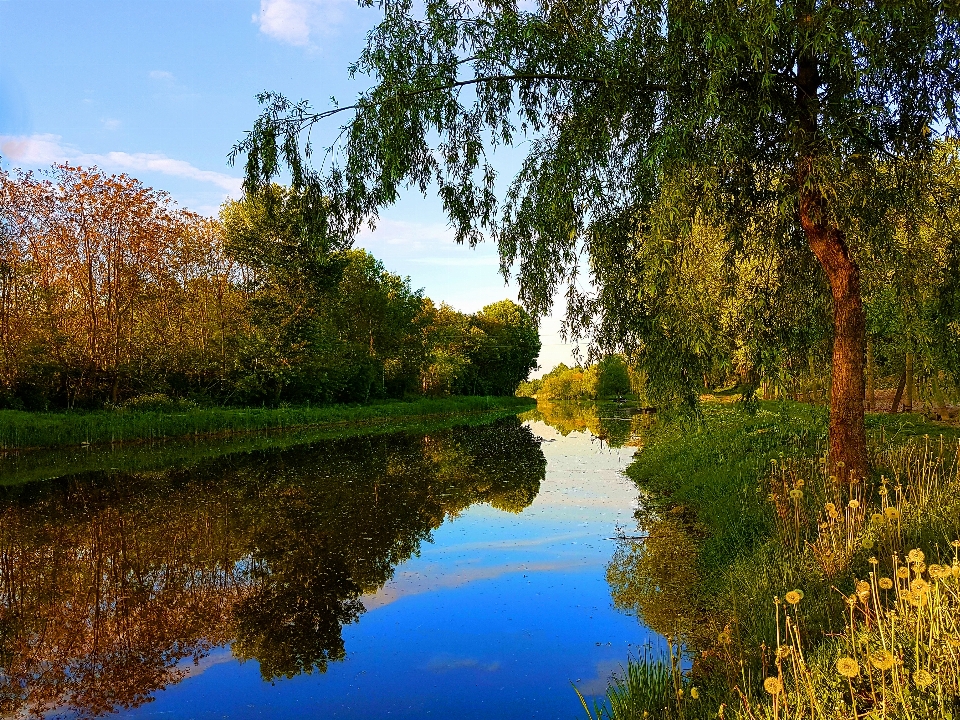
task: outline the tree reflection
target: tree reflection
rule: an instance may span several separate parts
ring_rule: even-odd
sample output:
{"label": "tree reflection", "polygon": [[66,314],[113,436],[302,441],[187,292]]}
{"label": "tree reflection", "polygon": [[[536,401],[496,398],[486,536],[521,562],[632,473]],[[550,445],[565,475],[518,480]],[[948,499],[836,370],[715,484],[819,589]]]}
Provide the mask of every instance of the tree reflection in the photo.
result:
{"label": "tree reflection", "polygon": [[564,436],[572,432],[583,432],[588,431],[594,436],[617,448],[630,444],[643,434],[653,417],[630,407],[621,407],[611,403],[577,402],[553,402],[538,400],[537,408],[526,413],[521,417],[528,420],[539,420],[551,426]]}
{"label": "tree reflection", "polygon": [[237,658],[257,660],[266,680],[319,670],[346,655],[341,630],[363,614],[362,594],[378,590],[445,519],[480,501],[518,513],[535,498],[547,465],[534,435],[513,418],[486,426],[454,429],[425,436],[405,434],[318,443],[282,451],[233,456],[186,469],[157,473],[100,473],[7,491],[0,498],[0,714],[58,712],[89,717],[148,701],[154,691],[180,679],[214,647],[230,643]]}

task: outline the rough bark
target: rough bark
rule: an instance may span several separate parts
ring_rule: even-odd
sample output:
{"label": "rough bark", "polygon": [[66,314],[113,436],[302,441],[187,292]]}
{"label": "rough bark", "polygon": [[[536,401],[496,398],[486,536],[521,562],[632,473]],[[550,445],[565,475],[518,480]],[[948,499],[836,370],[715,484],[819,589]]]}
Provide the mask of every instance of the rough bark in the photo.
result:
{"label": "rough bark", "polygon": [[797,104],[800,134],[797,160],[798,216],[809,246],[826,274],[832,294],[834,318],[829,433],[829,456],[831,472],[843,479],[857,481],[866,476],[868,468],[864,419],[864,365],[866,344],[865,315],[862,300],[859,268],[849,251],[844,234],[829,213],[825,195],[819,187],[816,176],[818,139],[818,97],[820,82],[816,57],[802,51],[797,64]]}

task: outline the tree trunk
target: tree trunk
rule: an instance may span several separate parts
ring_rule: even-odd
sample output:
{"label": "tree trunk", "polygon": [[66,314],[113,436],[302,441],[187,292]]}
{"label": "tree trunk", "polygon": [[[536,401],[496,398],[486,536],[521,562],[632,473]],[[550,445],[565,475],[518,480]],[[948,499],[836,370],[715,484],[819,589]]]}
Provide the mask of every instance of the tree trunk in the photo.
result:
{"label": "tree trunk", "polygon": [[866,358],[867,366],[867,409],[876,410],[875,379],[875,369],[873,349],[872,344],[867,342]]}
{"label": "tree trunk", "polygon": [[[797,166],[798,216],[809,246],[821,265],[829,282],[833,301],[834,325],[829,431],[829,459],[831,473],[842,479],[856,481],[866,477],[868,468],[864,419],[865,314],[862,302],[859,268],[849,252],[843,232],[836,224],[828,210],[826,196],[816,183],[819,140],[818,96],[820,85],[817,58],[807,48],[797,59],[797,115],[799,124]],[[812,0],[807,0],[800,15],[802,36],[811,32]],[[813,44],[803,43],[809,49]]]}
{"label": "tree trunk", "polygon": [[801,199],[801,221],[811,248],[827,275],[833,299],[834,329],[830,407],[829,438],[831,472],[841,478],[858,480],[867,477],[867,459],[864,417],[865,316],[862,301],[858,266],[850,256],[841,231],[816,220],[810,211],[809,203]]}
{"label": "tree trunk", "polygon": [[914,371],[913,367],[914,361],[914,357],[912,353],[907,353],[905,359],[906,397],[905,395],[904,412],[912,412],[913,408],[914,392],[915,387],[914,380]]}
{"label": "tree trunk", "polygon": [[889,411],[891,415],[897,412],[902,398],[906,379],[906,371],[904,370],[901,374],[897,389]]}

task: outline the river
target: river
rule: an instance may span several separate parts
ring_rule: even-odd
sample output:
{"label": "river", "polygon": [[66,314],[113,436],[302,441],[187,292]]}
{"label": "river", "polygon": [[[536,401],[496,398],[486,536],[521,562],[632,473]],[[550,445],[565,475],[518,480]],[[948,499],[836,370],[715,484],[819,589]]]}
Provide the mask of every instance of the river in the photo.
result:
{"label": "river", "polygon": [[11,487],[0,491],[0,713],[10,717],[38,713],[59,717],[186,718],[421,718],[572,718],[585,716],[572,684],[589,698],[604,693],[610,673],[656,638],[636,621],[613,607],[605,575],[620,530],[633,531],[636,488],[620,474],[632,455],[630,419],[602,420],[593,408],[590,423],[575,412],[538,412],[494,422],[434,430],[328,440],[204,459],[193,466],[134,472],[103,470]]}

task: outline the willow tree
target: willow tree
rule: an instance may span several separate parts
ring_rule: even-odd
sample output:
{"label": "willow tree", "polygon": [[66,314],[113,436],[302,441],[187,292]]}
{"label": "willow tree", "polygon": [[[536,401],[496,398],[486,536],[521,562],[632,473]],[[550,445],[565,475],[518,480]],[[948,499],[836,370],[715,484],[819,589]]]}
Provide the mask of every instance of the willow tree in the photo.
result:
{"label": "willow tree", "polygon": [[[350,105],[319,111],[272,93],[262,94],[263,113],[232,155],[246,154],[247,189],[256,192],[286,167],[295,183],[331,200],[321,221],[326,231],[350,235],[407,189],[439,192],[458,242],[476,243],[485,236],[497,238],[505,274],[516,268],[522,301],[535,314],[546,312],[557,292],[567,287],[567,325],[574,334],[593,327],[606,350],[640,350],[654,386],[661,377],[690,393],[709,343],[685,329],[683,308],[670,298],[677,294],[690,238],[700,223],[724,229],[733,252],[756,227],[774,228],[759,250],[805,283],[810,297],[828,287],[834,318],[830,439],[831,462],[858,476],[867,472],[863,407],[864,318],[857,258],[850,227],[883,220],[883,204],[911,196],[934,138],[955,129],[960,85],[960,9],[954,0],[728,0],[724,1],[598,0],[463,0],[362,0],[381,12],[350,75],[368,75],[372,85]],[[320,154],[309,143],[312,129],[334,114],[346,118],[335,143]],[[506,190],[500,193],[495,167],[515,146],[527,156]],[[877,173],[901,163],[915,171]],[[575,282],[586,267],[593,283]]]}

